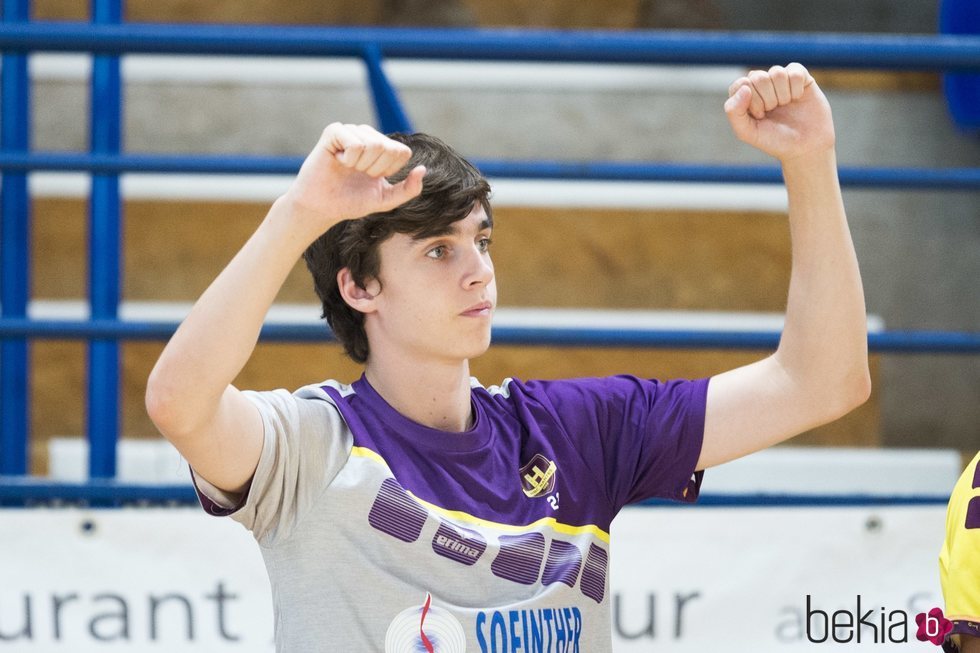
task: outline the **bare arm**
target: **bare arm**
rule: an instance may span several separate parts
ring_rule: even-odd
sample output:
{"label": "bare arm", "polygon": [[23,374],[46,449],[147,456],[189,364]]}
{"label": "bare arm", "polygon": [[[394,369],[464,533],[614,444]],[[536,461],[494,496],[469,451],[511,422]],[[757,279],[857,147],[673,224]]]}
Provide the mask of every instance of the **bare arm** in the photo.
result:
{"label": "bare arm", "polygon": [[826,98],[803,67],[795,64],[751,73],[733,83],[725,109],[736,135],[742,140],[780,159],[789,200],[789,217],[792,247],[792,267],[785,326],[776,353],[763,360],[713,377],[709,383],[703,448],[697,469],[714,466],[767,447],[842,416],[865,401],[870,393],[865,306],[861,281],[838,184],[832,119]]}
{"label": "bare arm", "polygon": [[308,245],[337,222],[393,208],[421,192],[423,168],[416,169],[407,179],[393,186],[383,179],[403,167],[411,153],[405,145],[392,141],[368,127],[334,124],[326,128],[287,194],[277,200],[254,234],[204,293],[164,349],[149,378],[146,397],[147,412],[161,432],[203,477],[220,489],[239,492],[248,484],[259,460],[264,430],[257,409],[232,384],[254,350],[265,315],[293,266]]}

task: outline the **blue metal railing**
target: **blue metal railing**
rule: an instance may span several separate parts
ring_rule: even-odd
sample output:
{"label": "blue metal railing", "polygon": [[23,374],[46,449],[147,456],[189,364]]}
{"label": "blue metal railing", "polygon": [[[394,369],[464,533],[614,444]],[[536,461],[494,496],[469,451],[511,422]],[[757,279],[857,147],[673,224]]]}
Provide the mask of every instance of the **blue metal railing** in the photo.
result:
{"label": "blue metal railing", "polygon": [[[492,336],[494,344],[525,344],[549,346],[758,349],[776,349],[780,335],[779,331],[747,331],[639,329],[560,327],[521,327],[499,326],[493,328]],[[23,318],[0,320],[0,338],[135,340],[168,340],[179,325],[174,322],[147,322],[112,320],[31,320]],[[895,353],[980,354],[980,333],[936,331],[887,331],[870,333],[868,337],[869,349],[876,353]],[[265,324],[260,333],[260,339],[267,341],[294,342],[323,342],[333,338],[326,325],[308,324]]]}
{"label": "blue metal railing", "polygon": [[[118,341],[122,339],[167,339],[176,324],[119,321],[121,219],[118,177],[123,172],[293,174],[300,167],[300,157],[257,157],[133,155],[120,153],[121,97],[118,54],[127,53],[212,54],[294,56],[356,56],[365,60],[380,127],[385,131],[410,130],[411,124],[382,68],[383,58],[414,58],[627,63],[762,64],[800,59],[809,65],[860,68],[980,71],[980,36],[911,36],[656,32],[567,32],[536,30],[486,30],[122,24],[121,0],[93,0],[93,23],[29,23],[29,0],[3,0],[4,20],[0,27],[0,49],[3,53],[0,150],[0,168],[3,172],[0,341],[3,364],[0,382],[0,475],[24,475],[27,468],[27,343],[30,338],[77,338],[89,340],[88,415],[91,478],[113,478],[119,416]],[[84,170],[93,176],[89,257],[91,321],[31,321],[27,316],[29,249],[27,171]],[[30,153],[27,51],[80,51],[93,53],[91,153]],[[523,161],[476,161],[483,172],[491,177],[781,183],[778,167],[650,163]],[[499,328],[493,334],[495,342],[564,345],[678,347],[774,348],[780,334],[773,332],[722,332]],[[840,172],[842,184],[856,188],[980,190],[980,168],[939,169],[843,167]],[[980,353],[979,333],[921,332],[883,332],[869,336],[870,349],[881,352]],[[262,338],[281,340],[324,340],[330,337],[323,327],[300,325],[268,325]]]}
{"label": "blue metal railing", "polygon": [[[118,173],[97,172],[92,175],[89,218],[89,294],[92,320],[118,320],[122,266],[121,233],[122,216]],[[119,344],[117,340],[94,337],[88,341],[88,385],[89,391],[86,433],[106,433],[104,437],[90,438],[89,456],[89,473],[91,478],[113,478],[116,474],[116,446],[120,422],[119,357]],[[122,107],[120,65],[117,55],[95,54],[91,85],[91,155],[119,155],[121,141]],[[93,0],[93,26],[119,24],[122,19],[121,1],[116,0]]]}
{"label": "blue metal railing", "polygon": [[[56,502],[83,503],[98,505],[111,504],[169,504],[188,505],[198,503],[191,484],[175,484],[155,485],[124,483],[109,479],[97,479],[84,483],[58,483],[20,476],[4,478],[0,475],[0,504],[13,503],[20,505],[49,505]],[[798,494],[726,493],[705,493],[700,496],[696,505],[661,499],[646,500],[635,505],[678,508],[703,507],[855,507],[944,506],[948,503],[948,496],[938,495]]]}
{"label": "blue metal railing", "polygon": [[[30,246],[29,223],[30,203],[26,173],[22,171],[11,172],[4,170],[0,195],[0,312],[0,319],[26,319],[30,282]],[[28,349],[26,337],[0,340],[0,469],[0,474],[26,473],[28,421]],[[0,100],[0,149],[5,152],[27,154],[30,141],[30,97],[26,54],[5,54],[0,79],[2,86]],[[29,0],[3,0],[3,25],[10,25],[29,19]]]}
{"label": "blue metal railing", "polygon": [[798,60],[810,66],[871,69],[938,70],[980,71],[980,37],[969,35],[866,35],[653,31],[610,32],[515,29],[452,29],[132,24],[90,26],[78,23],[49,22],[4,25],[0,33],[0,49],[9,52],[40,51],[79,51],[108,54],[131,53],[365,57],[365,49],[377,48],[385,58],[412,58],[515,61],[761,65]]}
{"label": "blue metal railing", "polygon": [[[144,173],[227,174],[271,174],[294,175],[302,162],[302,157],[203,155],[197,156],[181,155],[45,153],[0,152],[0,169],[19,171],[83,171],[95,174]],[[471,159],[486,176],[502,178],[613,181],[641,181],[723,183],[782,183],[781,170],[776,166],[691,164],[681,163],[528,161]],[[900,190],[951,190],[972,191],[980,189],[980,168],[866,167],[840,166],[839,179],[843,186],[855,188],[880,188]],[[408,120],[392,114],[391,121]]]}

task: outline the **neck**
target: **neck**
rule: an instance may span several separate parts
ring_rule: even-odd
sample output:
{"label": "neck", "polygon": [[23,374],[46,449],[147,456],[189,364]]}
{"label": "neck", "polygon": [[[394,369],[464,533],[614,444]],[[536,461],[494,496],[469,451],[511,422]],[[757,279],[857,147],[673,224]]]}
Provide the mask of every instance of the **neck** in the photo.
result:
{"label": "neck", "polygon": [[365,375],[369,383],[393,408],[406,417],[425,426],[449,432],[462,432],[471,427],[473,422],[470,389],[470,377],[468,360],[456,361],[410,360],[376,356],[373,351],[365,367]]}

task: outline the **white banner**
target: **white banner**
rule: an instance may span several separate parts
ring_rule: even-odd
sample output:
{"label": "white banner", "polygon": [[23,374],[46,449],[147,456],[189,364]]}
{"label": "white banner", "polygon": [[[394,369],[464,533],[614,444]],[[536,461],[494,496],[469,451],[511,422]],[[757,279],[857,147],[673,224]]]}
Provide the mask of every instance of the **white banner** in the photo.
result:
{"label": "white banner", "polygon": [[258,546],[248,531],[232,520],[210,517],[198,508],[102,510],[46,509],[0,510],[0,651],[32,652],[148,651],[243,651],[268,653],[274,651],[271,600],[268,580]]}
{"label": "white banner", "polygon": [[[630,508],[614,523],[612,545],[613,630],[616,653],[723,650],[727,653],[807,650],[890,651],[938,651],[933,645],[916,641],[915,614],[943,604],[938,584],[937,560],[944,533],[944,506],[874,508]],[[231,651],[266,653],[272,652],[272,610],[267,577],[257,545],[247,531],[231,520],[208,517],[196,508],[108,510],[44,509],[0,511],[0,651],[32,652],[147,651]]]}
{"label": "white banner", "polygon": [[938,557],[945,533],[945,506],[875,508],[632,508],[623,512],[612,527],[613,628],[616,653],[716,651],[754,653],[792,651],[877,651],[938,651],[934,645],[916,640],[915,614],[943,605],[938,576]]}

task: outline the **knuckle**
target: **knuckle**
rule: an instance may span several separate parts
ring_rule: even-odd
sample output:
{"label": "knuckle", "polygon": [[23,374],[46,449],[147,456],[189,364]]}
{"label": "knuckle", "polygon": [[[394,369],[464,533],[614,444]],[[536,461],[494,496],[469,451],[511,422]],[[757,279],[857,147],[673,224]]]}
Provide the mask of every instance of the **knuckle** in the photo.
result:
{"label": "knuckle", "polygon": [[807,76],[808,72],[806,68],[799,64],[790,64],[787,68],[787,72],[791,77],[798,78],[804,78]]}
{"label": "knuckle", "polygon": [[750,80],[746,77],[743,76],[732,82],[728,88],[729,95],[731,95],[738,91],[739,88],[746,85],[750,85]]}
{"label": "knuckle", "polygon": [[770,68],[767,74],[771,77],[780,78],[786,78],[788,75],[788,71],[784,67],[776,65]]}

